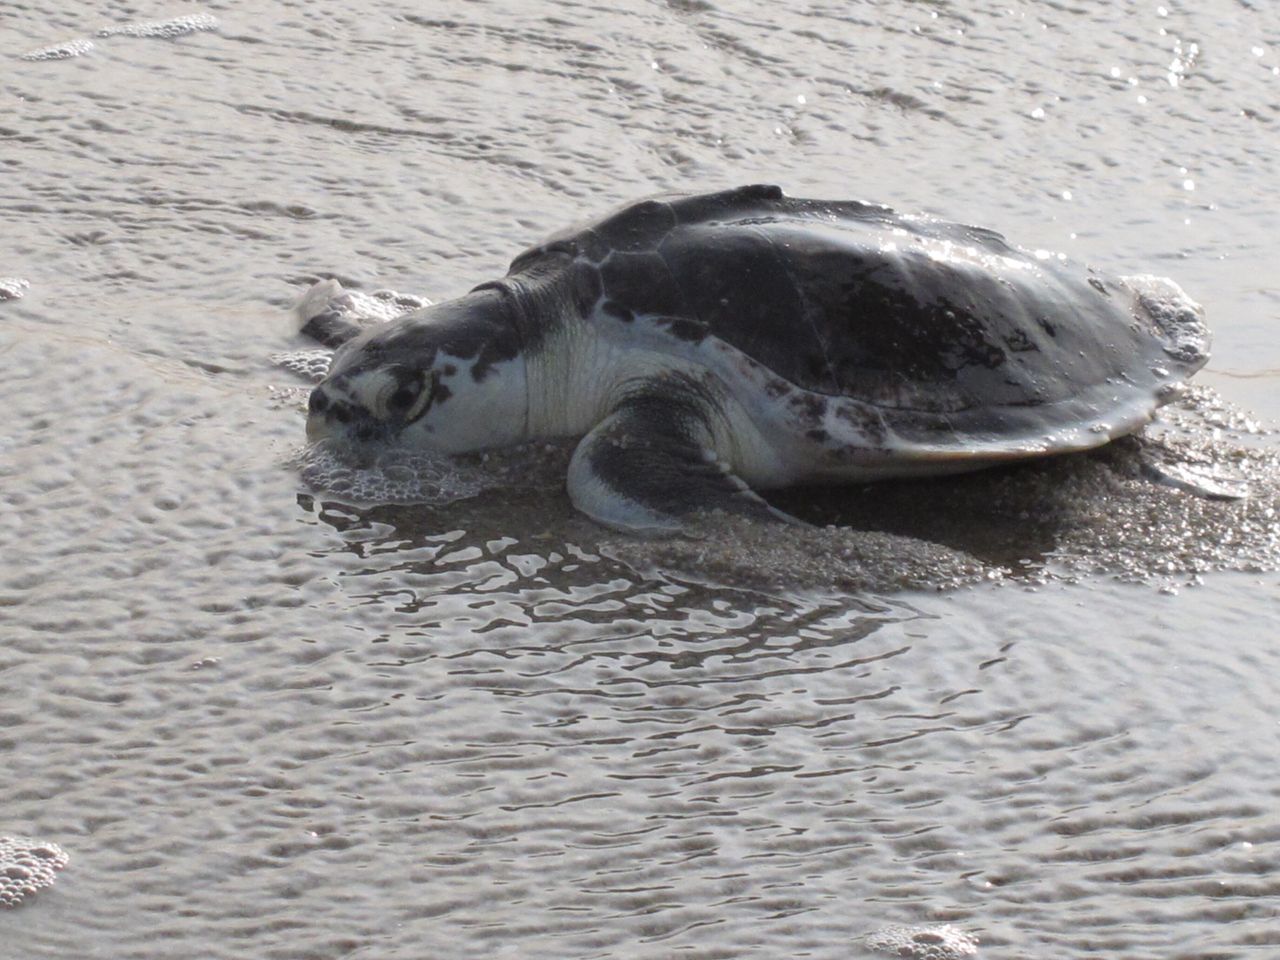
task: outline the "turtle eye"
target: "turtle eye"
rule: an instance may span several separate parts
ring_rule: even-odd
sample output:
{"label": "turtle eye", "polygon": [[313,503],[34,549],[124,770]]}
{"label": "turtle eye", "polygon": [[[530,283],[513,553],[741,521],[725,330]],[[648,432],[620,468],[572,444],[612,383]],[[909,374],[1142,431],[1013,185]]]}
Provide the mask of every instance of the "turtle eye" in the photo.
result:
{"label": "turtle eye", "polygon": [[410,408],[418,397],[422,389],[422,382],[420,377],[402,384],[388,398],[388,406],[391,411],[402,412]]}
{"label": "turtle eye", "polygon": [[439,381],[440,375],[437,371],[432,371],[429,378],[419,378],[400,387],[389,399],[390,408],[401,414],[406,422],[412,422],[424,415],[431,407]]}

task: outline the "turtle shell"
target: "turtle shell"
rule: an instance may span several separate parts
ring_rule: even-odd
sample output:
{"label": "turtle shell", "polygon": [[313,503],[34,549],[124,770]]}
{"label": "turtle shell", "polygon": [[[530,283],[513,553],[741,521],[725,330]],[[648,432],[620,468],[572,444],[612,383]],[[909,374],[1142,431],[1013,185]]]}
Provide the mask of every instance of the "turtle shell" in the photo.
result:
{"label": "turtle shell", "polygon": [[1205,363],[1209,338],[1198,307],[1172,283],[1146,280],[1145,289],[1045,252],[1020,249],[992,231],[854,201],[822,201],[787,197],[775,186],[750,186],[720,193],[644,200],[558,235],[516,258],[511,273],[547,268],[549,259],[570,265],[593,322],[655,325],[686,345],[721,340],[798,390],[850,400],[878,411],[898,435],[936,438],[938,432],[993,437],[1080,426],[1121,410],[1120,420],[1144,422],[1168,391]]}

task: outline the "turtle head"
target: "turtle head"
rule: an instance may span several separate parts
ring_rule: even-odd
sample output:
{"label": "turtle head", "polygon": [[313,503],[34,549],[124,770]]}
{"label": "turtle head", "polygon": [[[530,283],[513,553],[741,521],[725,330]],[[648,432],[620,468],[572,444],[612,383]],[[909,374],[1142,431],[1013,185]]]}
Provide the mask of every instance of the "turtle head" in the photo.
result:
{"label": "turtle head", "polygon": [[525,363],[510,296],[497,285],[485,285],[460,298],[427,307],[353,337],[338,348],[326,379],[311,393],[307,429],[309,440],[330,438],[356,445],[383,444],[456,453],[512,444],[523,440],[528,408]]}

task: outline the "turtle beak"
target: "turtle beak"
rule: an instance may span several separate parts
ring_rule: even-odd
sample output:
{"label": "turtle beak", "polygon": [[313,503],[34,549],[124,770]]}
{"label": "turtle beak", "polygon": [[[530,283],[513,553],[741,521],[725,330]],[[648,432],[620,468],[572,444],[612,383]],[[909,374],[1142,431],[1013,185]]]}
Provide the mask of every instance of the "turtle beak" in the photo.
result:
{"label": "turtle beak", "polygon": [[306,432],[308,441],[314,443],[332,435],[334,431],[334,425],[331,415],[332,402],[322,387],[318,387],[312,391],[309,399]]}
{"label": "turtle beak", "polygon": [[309,443],[315,443],[324,439],[330,436],[332,432],[330,424],[328,420],[322,416],[312,415],[308,417],[306,428],[306,435]]}
{"label": "turtle beak", "polygon": [[309,402],[309,412],[306,429],[308,441],[312,443],[327,439],[339,439],[345,444],[373,441],[387,438],[387,425],[371,416],[365,411],[347,400],[335,399],[321,386],[312,391]]}

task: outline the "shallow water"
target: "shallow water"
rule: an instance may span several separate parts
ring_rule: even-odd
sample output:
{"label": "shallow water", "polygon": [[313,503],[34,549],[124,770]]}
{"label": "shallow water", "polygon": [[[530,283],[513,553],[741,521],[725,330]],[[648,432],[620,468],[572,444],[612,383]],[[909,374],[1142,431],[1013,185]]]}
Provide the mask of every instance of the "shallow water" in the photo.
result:
{"label": "shallow water", "polygon": [[[1170,570],[1079,564],[1063,579],[987,574],[1046,556],[1040,536],[1019,559],[1016,522],[992,545],[950,526],[942,541],[974,575],[921,563],[939,580],[983,581],[951,592],[778,588],[760,579],[700,584],[696,570],[652,577],[545,488],[532,498],[507,487],[455,506],[356,508],[315,493],[298,476],[301,381],[268,360],[295,341],[284,308],[317,275],[444,299],[500,272],[518,249],[566,223],[643,193],[775,180],[797,195],[857,196],[980,223],[1121,273],[1168,273],[1204,304],[1218,339],[1200,382],[1265,423],[1280,420],[1280,207],[1280,8],[1268,3],[826,3],[764,8],[736,0],[588,5],[448,2],[217,4],[186,10],[192,29],[98,32],[160,20],[174,10],[64,3],[51,16],[20,5],[0,10],[0,399],[6,412],[0,443],[0,832],[59,843],[72,858],[55,885],[5,915],[0,957],[851,957],[867,953],[861,937],[889,924],[950,923],[980,938],[979,957],[1273,958],[1280,947],[1280,722],[1280,575],[1200,566],[1197,546]],[[1086,502],[1065,551],[1106,558],[1102,544],[1168,540],[1161,512],[1122,515],[1133,536],[1104,536],[1128,496]],[[997,476],[924,491],[971,506],[983,491],[1025,496],[1034,482]],[[1262,557],[1271,528],[1251,532],[1244,557]],[[60,60],[21,57],[57,45],[81,51]]]}

